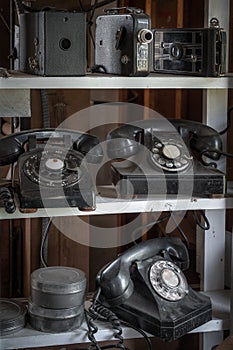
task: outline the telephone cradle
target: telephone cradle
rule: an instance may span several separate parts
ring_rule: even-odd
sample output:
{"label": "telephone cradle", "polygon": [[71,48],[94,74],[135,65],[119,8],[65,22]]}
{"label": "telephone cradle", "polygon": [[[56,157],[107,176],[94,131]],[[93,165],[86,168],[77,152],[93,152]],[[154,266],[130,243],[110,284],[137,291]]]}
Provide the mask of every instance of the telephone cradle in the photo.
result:
{"label": "telephone cradle", "polygon": [[102,159],[103,153],[98,139],[94,136],[73,130],[67,130],[45,129],[39,130],[35,129],[20,132],[0,139],[0,165],[5,165],[17,162],[17,179],[14,188],[19,200],[19,207],[21,211],[28,211],[38,208],[54,208],[77,207],[81,210],[95,210],[95,188],[88,168],[87,163],[99,163]]}
{"label": "telephone cradle", "polygon": [[189,286],[185,277],[182,271],[188,268],[189,264],[188,252],[186,247],[178,237],[174,237],[164,238],[157,238],[142,242],[130,248],[97,274],[97,284],[100,288],[99,302],[108,307],[121,319],[165,341],[171,341],[180,338],[195,328],[207,322],[212,319],[212,309],[211,302],[209,297],[195,291]]}

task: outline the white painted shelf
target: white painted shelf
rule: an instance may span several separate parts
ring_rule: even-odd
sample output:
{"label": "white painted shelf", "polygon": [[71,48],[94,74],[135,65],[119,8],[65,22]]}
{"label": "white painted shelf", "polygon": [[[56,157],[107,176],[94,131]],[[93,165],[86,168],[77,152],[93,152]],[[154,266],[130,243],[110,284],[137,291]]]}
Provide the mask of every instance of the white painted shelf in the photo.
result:
{"label": "white painted shelf", "polygon": [[[60,333],[55,333],[55,334],[36,331],[29,325],[17,333],[6,336],[0,337],[0,348],[5,350],[10,349],[14,349],[42,347],[70,344],[86,343],[89,342],[87,335],[87,327],[85,321],[80,328],[72,332]],[[192,331],[192,333],[209,332],[217,331],[229,329],[230,319],[229,313],[230,311],[230,295],[229,291],[217,291],[215,292],[204,293],[211,297],[213,312],[213,319]],[[97,341],[104,341],[113,340],[113,331],[109,326],[109,324],[102,322],[97,322],[98,330],[99,330],[95,335]],[[136,331],[134,329],[122,326],[124,339],[141,338],[142,336]]]}
{"label": "white painted shelf", "polygon": [[228,74],[227,76],[217,77],[205,77],[176,75],[152,73],[146,77],[132,77],[114,76],[106,74],[97,74],[90,73],[85,76],[73,77],[47,77],[31,75],[15,71],[11,73],[11,76],[7,78],[0,78],[0,89],[133,89],[137,88],[142,89],[208,89],[226,89],[233,88],[233,74]]}
{"label": "white painted shelf", "polygon": [[97,195],[96,202],[96,210],[92,211],[81,211],[77,208],[73,208],[68,206],[65,208],[47,208],[38,209],[34,212],[30,213],[21,213],[18,209],[12,214],[7,214],[3,208],[0,208],[0,219],[13,219],[43,217],[79,216],[92,215],[102,215],[117,214],[132,213],[151,212],[174,211],[179,211],[216,209],[222,209],[233,208],[233,196],[219,197],[213,198],[205,197],[201,198],[197,197],[188,198],[179,196],[180,197],[172,196],[152,196],[140,198],[116,198],[116,193],[113,187],[109,186],[101,186],[99,193],[102,195]]}

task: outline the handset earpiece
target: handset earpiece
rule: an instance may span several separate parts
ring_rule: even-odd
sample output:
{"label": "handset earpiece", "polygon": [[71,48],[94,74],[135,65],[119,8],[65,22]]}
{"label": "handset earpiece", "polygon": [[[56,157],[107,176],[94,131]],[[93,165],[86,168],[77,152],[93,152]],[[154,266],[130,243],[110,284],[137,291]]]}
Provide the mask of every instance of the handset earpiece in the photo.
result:
{"label": "handset earpiece", "polygon": [[188,131],[191,135],[189,143],[190,148],[201,154],[205,150],[205,156],[217,161],[221,157],[220,150],[221,152],[223,147],[222,143],[222,139],[220,135],[216,130],[209,126],[198,122],[191,121],[180,119],[170,119],[170,122],[177,128],[178,132],[183,128]]}
{"label": "handset earpiece", "polygon": [[122,158],[124,159],[129,157],[135,154],[139,151],[140,136],[142,132],[142,128],[134,125],[129,124],[125,124],[109,132],[107,139],[107,154],[110,159],[118,159]]}
{"label": "handset earpiece", "polygon": [[73,130],[60,129],[54,129],[34,129],[22,131],[8,136],[3,137],[0,141],[0,166],[7,165],[16,162],[18,158],[24,151],[24,144],[31,138],[29,137],[35,136],[37,140],[46,140],[51,137],[56,138],[61,138],[67,136],[71,137],[71,142],[74,148],[82,153],[86,158],[88,162],[93,163],[98,163],[102,160],[103,156],[103,151],[101,146],[97,137],[89,134],[87,134]]}
{"label": "handset earpiece", "polygon": [[11,164],[17,161],[18,157],[23,153],[24,153],[24,149],[22,146],[22,145],[18,140],[11,136],[4,136],[0,141],[0,166]]}
{"label": "handset earpiece", "polygon": [[77,150],[79,151],[85,156],[88,163],[92,163],[96,164],[101,162],[103,158],[103,150],[100,143],[97,137],[89,134],[83,134],[80,138],[77,143]]}

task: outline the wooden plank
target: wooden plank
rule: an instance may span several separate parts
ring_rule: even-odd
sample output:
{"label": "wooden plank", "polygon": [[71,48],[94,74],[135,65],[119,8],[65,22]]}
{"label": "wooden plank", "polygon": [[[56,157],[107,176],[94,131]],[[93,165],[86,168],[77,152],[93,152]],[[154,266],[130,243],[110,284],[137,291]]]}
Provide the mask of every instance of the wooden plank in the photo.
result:
{"label": "wooden plank", "polygon": [[184,17],[183,19],[184,8],[184,4],[183,0],[177,0],[177,28],[182,28],[183,26],[183,21]]}
{"label": "wooden plank", "polygon": [[[176,92],[175,112],[175,118],[179,119],[182,115],[182,107],[183,93],[181,89],[177,89]],[[177,28],[182,28],[183,26],[183,21],[184,5],[183,0],[177,0]]]}
{"label": "wooden plank", "polygon": [[24,297],[28,297],[30,294],[30,285],[31,265],[31,219],[25,219],[24,224],[23,243],[23,250],[24,254],[23,265],[23,287]]}
{"label": "wooden plank", "polygon": [[89,267],[90,263],[89,258],[89,217],[62,217],[58,218],[54,218],[53,221],[52,233],[49,239],[49,249],[48,253],[49,257],[49,262],[52,263],[52,261],[62,266],[70,266],[78,268],[82,270],[86,273],[87,278],[89,281]]}
{"label": "wooden plank", "polygon": [[1,221],[0,224],[0,233],[1,231],[0,238],[0,295],[1,297],[5,297],[9,296],[10,288],[10,262],[9,255],[10,247],[9,226],[9,222],[7,221]]}

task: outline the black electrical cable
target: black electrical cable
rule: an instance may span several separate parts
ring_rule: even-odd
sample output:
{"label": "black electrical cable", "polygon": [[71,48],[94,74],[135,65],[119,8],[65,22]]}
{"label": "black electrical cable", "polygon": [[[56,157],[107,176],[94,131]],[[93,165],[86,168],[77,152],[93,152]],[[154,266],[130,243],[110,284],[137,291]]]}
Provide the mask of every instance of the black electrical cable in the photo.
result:
{"label": "black electrical cable", "polygon": [[82,12],[85,12],[85,9],[84,8],[81,0],[78,0],[78,2]]}
{"label": "black electrical cable", "polygon": [[40,257],[41,263],[43,267],[48,267],[48,265],[45,258],[44,257],[44,245],[47,240],[48,235],[50,227],[51,227],[52,219],[53,219],[52,216],[49,220],[44,232],[43,231],[42,236],[40,250]]}
{"label": "black electrical cable", "polygon": [[228,109],[227,114],[227,127],[218,133],[221,135],[222,135],[227,132],[231,125],[231,118],[230,120],[231,116],[231,112],[233,111],[233,106],[232,106]]}
{"label": "black electrical cable", "polygon": [[121,321],[122,324],[126,326],[135,330],[143,336],[146,341],[147,345],[147,350],[152,350],[152,345],[150,340],[146,333],[141,329],[128,323],[129,322]]}
{"label": "black electrical cable", "polygon": [[93,46],[94,50],[95,48],[95,39],[93,33],[92,34],[93,19],[95,12],[98,2],[98,0],[95,0],[94,4],[93,5],[91,10],[91,14],[89,19],[87,23],[87,24],[89,27],[89,33]]}
{"label": "black electrical cable", "polygon": [[14,0],[17,13],[18,17],[19,18],[21,14],[24,14],[25,12],[24,6],[21,0]]}
{"label": "black electrical cable", "polygon": [[171,211],[170,214],[171,212],[171,217],[176,225],[177,228],[179,232],[183,238],[184,242],[188,249],[190,246],[190,244],[188,239],[184,232],[180,226],[177,222],[173,213]]}
{"label": "black electrical cable", "polygon": [[193,215],[197,225],[202,229],[204,230],[208,230],[210,229],[210,225],[209,221],[206,216],[203,209],[199,211],[204,221],[204,225],[202,224],[197,215],[197,211],[195,209],[193,212]]}
{"label": "black electrical cable", "polygon": [[132,95],[132,96],[127,99],[127,102],[131,103],[136,101],[137,100],[139,95],[138,94],[136,91],[132,90],[130,90],[130,91]]}
{"label": "black electrical cable", "polygon": [[9,32],[10,32],[10,27],[7,22],[4,16],[3,15],[3,14],[0,9],[0,18],[3,23]]}
{"label": "black electrical cable", "polygon": [[91,14],[90,17],[87,23],[89,27],[89,33],[93,46],[94,50],[95,48],[95,40],[94,36],[92,32],[93,20],[95,12],[96,9],[103,6],[107,5],[113,2],[114,1],[103,1],[99,3],[98,4],[98,0],[95,0],[95,1],[91,8],[87,11],[85,12],[89,12],[90,10]]}
{"label": "black electrical cable", "polygon": [[[139,232],[137,231],[142,231],[140,230],[146,228],[150,228],[169,219],[171,215],[170,212],[169,214],[165,216],[158,220],[142,225],[138,227],[133,231],[131,235],[133,243],[136,245],[138,243],[136,242],[135,235]],[[144,232],[143,234],[140,236],[143,236]]]}
{"label": "black electrical cable", "polygon": [[231,153],[226,152],[217,150],[213,150],[212,152],[215,152],[221,155],[226,157],[233,158],[233,154]]}
{"label": "black electrical cable", "polygon": [[[49,106],[49,102],[48,91],[45,89],[41,89],[40,92],[41,101],[42,115],[43,128],[49,128],[51,127]],[[47,236],[43,243],[43,255],[42,253],[43,258],[42,263],[47,260],[48,244],[48,238]],[[43,237],[43,232],[45,231],[49,221],[49,218],[45,217],[47,218],[42,218],[42,239]]]}
{"label": "black electrical cable", "polygon": [[204,150],[200,153],[199,160],[206,166],[212,166],[216,168],[217,167],[217,163],[213,162],[207,162],[202,159],[202,156],[207,156],[208,158],[208,154],[212,153],[216,153],[223,156],[233,158],[233,154],[231,153],[226,152],[218,150],[219,149],[211,149],[209,150]]}

